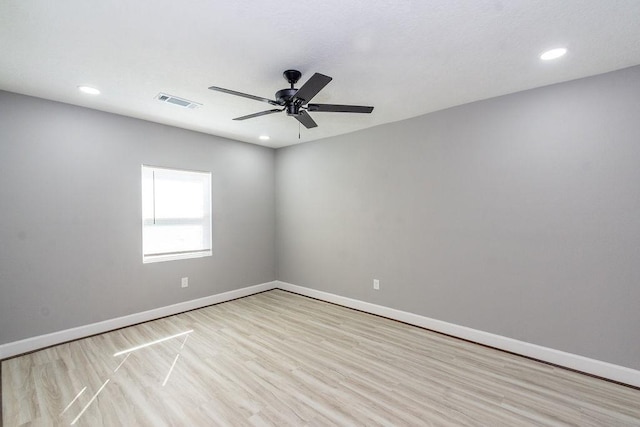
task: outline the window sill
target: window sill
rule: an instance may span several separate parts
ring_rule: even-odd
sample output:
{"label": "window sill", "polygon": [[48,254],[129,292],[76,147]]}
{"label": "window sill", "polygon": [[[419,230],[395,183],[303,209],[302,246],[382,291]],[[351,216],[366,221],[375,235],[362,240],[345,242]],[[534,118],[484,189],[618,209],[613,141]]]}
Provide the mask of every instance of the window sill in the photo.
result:
{"label": "window sill", "polygon": [[160,255],[148,256],[143,256],[143,264],[151,263],[169,261],[188,259],[204,257],[208,256],[212,256],[212,250],[207,251],[193,252],[189,253],[175,254]]}

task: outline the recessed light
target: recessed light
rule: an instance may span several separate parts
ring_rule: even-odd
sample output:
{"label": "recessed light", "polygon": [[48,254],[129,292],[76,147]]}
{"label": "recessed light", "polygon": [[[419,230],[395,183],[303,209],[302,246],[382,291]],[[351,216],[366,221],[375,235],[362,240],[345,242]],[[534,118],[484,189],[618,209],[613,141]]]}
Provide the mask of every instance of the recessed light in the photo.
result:
{"label": "recessed light", "polygon": [[85,94],[96,95],[100,94],[100,92],[98,89],[88,86],[78,86],[78,89]]}
{"label": "recessed light", "polygon": [[270,139],[271,138],[267,135],[261,135],[260,134],[259,139],[265,141]]}
{"label": "recessed light", "polygon": [[565,48],[553,48],[555,49],[548,50],[544,52],[540,55],[540,59],[545,61],[550,60],[556,59],[561,57],[567,53],[567,49]]}

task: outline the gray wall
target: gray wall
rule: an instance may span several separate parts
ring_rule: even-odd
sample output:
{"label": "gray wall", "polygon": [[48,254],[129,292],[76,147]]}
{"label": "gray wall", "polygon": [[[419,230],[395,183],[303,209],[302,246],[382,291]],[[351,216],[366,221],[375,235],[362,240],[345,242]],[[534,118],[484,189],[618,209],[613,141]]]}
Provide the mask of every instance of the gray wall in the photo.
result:
{"label": "gray wall", "polygon": [[[274,150],[129,118],[0,91],[0,344],[146,310],[243,287],[274,280],[276,267],[275,253]],[[141,233],[140,166],[144,164],[212,171],[213,239],[213,257],[148,264],[141,262]],[[180,289],[180,277],[189,276],[189,288]]]}
{"label": "gray wall", "polygon": [[[483,101],[347,135],[276,150],[278,278],[283,281],[383,305],[637,369],[640,363],[640,66],[616,72]],[[371,290],[373,278],[381,279],[381,290]]]}
{"label": "gray wall", "polygon": [[[143,121],[0,91],[0,344],[277,279],[424,315],[640,370],[640,102],[640,66],[621,71],[475,103],[339,137],[276,150],[255,146]],[[141,263],[140,170],[140,163],[213,171],[214,257],[150,264]],[[190,277],[190,288],[180,289],[180,277]],[[372,291],[373,278],[381,279],[381,291]]]}

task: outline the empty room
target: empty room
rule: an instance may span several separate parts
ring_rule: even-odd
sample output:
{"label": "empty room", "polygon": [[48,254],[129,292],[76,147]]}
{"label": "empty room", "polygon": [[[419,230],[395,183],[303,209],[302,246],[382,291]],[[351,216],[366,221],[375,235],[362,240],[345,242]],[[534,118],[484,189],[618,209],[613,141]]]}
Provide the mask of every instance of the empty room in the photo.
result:
{"label": "empty room", "polygon": [[637,0],[408,1],[234,2],[3,0],[0,9],[0,426],[640,426],[640,5]]}

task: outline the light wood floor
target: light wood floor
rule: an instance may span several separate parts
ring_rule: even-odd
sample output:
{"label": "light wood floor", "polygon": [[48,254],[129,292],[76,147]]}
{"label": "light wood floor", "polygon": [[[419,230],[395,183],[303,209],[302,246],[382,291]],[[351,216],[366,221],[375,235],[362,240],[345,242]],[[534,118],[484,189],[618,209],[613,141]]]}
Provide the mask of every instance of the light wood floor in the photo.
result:
{"label": "light wood floor", "polygon": [[[471,425],[494,426],[538,425],[621,426],[640,425],[640,391],[557,368],[389,320],[278,290],[256,295],[46,349],[2,362],[2,412],[5,427],[26,425],[131,426],[358,425],[428,426],[433,425]],[[128,351],[149,342],[149,346]]]}

